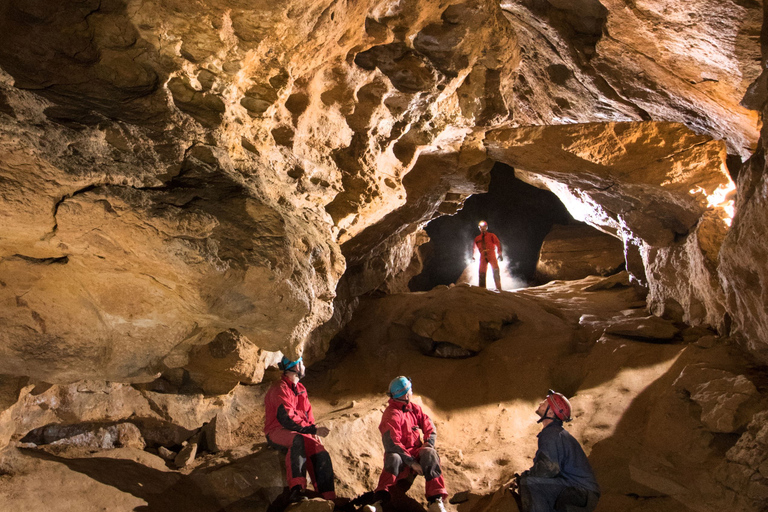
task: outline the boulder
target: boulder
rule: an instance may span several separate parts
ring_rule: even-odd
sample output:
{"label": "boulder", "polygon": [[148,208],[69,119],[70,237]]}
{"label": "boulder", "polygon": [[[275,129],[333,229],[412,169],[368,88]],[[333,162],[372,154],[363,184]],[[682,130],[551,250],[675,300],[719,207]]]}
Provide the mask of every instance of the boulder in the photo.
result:
{"label": "boulder", "polygon": [[537,264],[535,277],[538,282],[542,283],[554,280],[572,280],[581,279],[590,275],[599,275],[604,276],[615,273],[624,263],[624,251],[622,241],[613,236],[601,232],[586,224],[554,225],[542,243]]}
{"label": "boulder", "polygon": [[477,288],[467,288],[468,302],[459,306],[453,301],[442,302],[439,297],[451,297],[451,290],[447,288],[430,292],[430,300],[397,323],[410,329],[415,341],[427,352],[431,352],[441,357],[466,357],[478,352],[491,343],[503,337],[505,331],[518,320],[515,312],[494,300],[490,292]]}
{"label": "boulder", "polygon": [[237,422],[228,415],[223,413],[218,413],[211,421],[202,427],[203,436],[207,450],[211,452],[217,452],[232,449],[235,445],[233,432],[238,426]]}
{"label": "boulder", "polygon": [[664,341],[672,340],[680,331],[673,323],[655,316],[647,316],[643,317],[615,318],[605,327],[605,332],[611,334],[633,338],[638,338],[651,341],[655,340]]}
{"label": "boulder", "polygon": [[761,405],[761,396],[753,383],[745,375],[737,375],[727,371],[700,365],[690,365],[684,368],[674,383],[675,387],[688,393],[691,399],[701,407],[701,421],[711,432],[724,433],[733,433],[741,431],[750,421]]}
{"label": "boulder", "polygon": [[691,398],[702,407],[701,421],[711,432],[732,433],[741,430],[751,418],[750,408],[754,408],[761,397],[754,384],[743,375],[729,375],[701,384],[694,389]]}
{"label": "boulder", "polygon": [[30,431],[21,441],[33,443],[38,446],[45,445],[63,446],[107,450],[118,448],[131,448],[143,450],[146,444],[138,427],[134,423],[125,422],[112,425],[88,424],[61,425],[57,424],[50,425]]}
{"label": "boulder", "polygon": [[214,340],[208,344],[194,348],[190,354],[189,361],[185,367],[193,383],[200,386],[206,394],[225,394],[232,390],[238,383],[252,384],[260,382],[263,377],[267,354],[235,330],[229,330],[218,334]]}

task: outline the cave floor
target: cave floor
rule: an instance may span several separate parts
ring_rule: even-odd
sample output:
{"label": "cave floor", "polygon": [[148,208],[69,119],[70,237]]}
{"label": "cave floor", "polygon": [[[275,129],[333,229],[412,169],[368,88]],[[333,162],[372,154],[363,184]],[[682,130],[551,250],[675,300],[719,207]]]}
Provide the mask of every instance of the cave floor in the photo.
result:
{"label": "cave floor", "polygon": [[[754,366],[723,340],[704,346],[696,342],[707,330],[687,328],[670,340],[636,339],[602,333],[617,318],[645,316],[643,299],[629,286],[591,292],[584,289],[600,281],[598,277],[500,293],[465,286],[441,287],[430,292],[399,294],[364,301],[327,358],[311,366],[305,381],[319,423],[332,429],[325,443],[333,459],[339,495],[351,498],[375,487],[384,456],[377,426],[387,399],[384,393],[391,378],[403,374],[413,378],[415,398],[435,420],[444,473],[451,494],[469,491],[458,512],[516,510],[510,496],[503,488],[515,474],[528,468],[536,448],[537,418],[533,412],[549,387],[573,396],[574,420],[568,427],[588,453],[604,493],[597,511],[715,511],[735,499],[716,482],[715,470],[724,460],[726,450],[736,442],[739,433],[713,433],[702,425],[702,408],[690,398],[690,388],[706,377],[701,370],[746,374],[759,382]],[[263,412],[258,406],[239,411],[238,448],[214,454],[203,453],[183,471],[174,470],[156,454],[135,449],[91,450],[61,447],[6,449],[0,462],[0,510],[9,511],[170,511],[216,511],[265,510],[282,490],[282,457],[265,446],[262,432]],[[403,322],[426,307],[458,316],[476,301],[488,309],[512,312],[517,319],[472,357],[453,359],[429,357],[403,331]],[[239,386],[235,392],[248,395],[251,403],[261,403],[267,382],[254,386]],[[423,504],[423,480],[418,478],[409,493],[416,508]],[[268,372],[266,381],[276,378],[276,372]]]}

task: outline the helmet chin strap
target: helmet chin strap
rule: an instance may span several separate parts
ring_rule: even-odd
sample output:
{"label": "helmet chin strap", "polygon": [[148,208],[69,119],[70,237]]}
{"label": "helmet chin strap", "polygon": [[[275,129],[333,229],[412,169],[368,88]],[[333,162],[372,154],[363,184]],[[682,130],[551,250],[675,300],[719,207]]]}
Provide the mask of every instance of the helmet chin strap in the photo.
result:
{"label": "helmet chin strap", "polygon": [[537,422],[537,424],[542,422],[548,419],[552,419],[553,418],[548,418],[547,415],[550,410],[550,406],[548,404],[547,407],[544,413]]}

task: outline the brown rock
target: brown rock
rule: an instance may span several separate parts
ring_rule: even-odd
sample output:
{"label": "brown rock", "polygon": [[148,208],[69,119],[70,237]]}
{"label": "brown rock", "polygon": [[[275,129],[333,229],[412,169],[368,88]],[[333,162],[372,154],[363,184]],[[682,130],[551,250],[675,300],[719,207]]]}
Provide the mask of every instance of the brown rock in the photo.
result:
{"label": "brown rock", "polygon": [[614,318],[605,329],[606,333],[635,338],[641,338],[651,340],[672,340],[680,330],[670,322],[655,316],[646,316],[648,317],[630,318]]}
{"label": "brown rock", "polygon": [[233,432],[238,426],[236,422],[226,414],[219,413],[208,423],[202,427],[202,431],[206,446],[208,451],[214,452],[229,450],[235,446]]}
{"label": "brown rock", "polygon": [[[430,341],[424,348],[427,352],[434,352],[441,357],[465,357],[481,350],[488,344],[501,338],[505,328],[517,322],[517,316],[509,306],[495,300],[494,296],[478,288],[463,289],[460,293],[446,288],[433,290],[429,295],[430,300],[424,306],[409,314],[403,322],[417,338]],[[440,299],[452,297],[457,293],[467,294],[468,302],[460,306],[452,301],[444,301]]]}
{"label": "brown rock", "polygon": [[158,455],[162,458],[167,461],[171,461],[176,459],[175,458],[177,454],[171,450],[161,445],[158,449]]}
{"label": "brown rock", "polygon": [[263,379],[265,364],[265,356],[260,349],[235,330],[230,330],[218,334],[214,340],[208,344],[194,349],[191,353],[189,363],[185,366],[192,381],[201,386],[204,392],[212,394],[226,394],[234,388],[240,382],[248,384],[258,383]]}
{"label": "brown rock", "polygon": [[614,273],[618,268],[624,264],[624,254],[622,241],[610,235],[602,233],[587,225],[554,225],[542,243],[536,270],[536,280],[542,283],[557,279],[568,280],[581,279],[590,275],[606,275]]}
{"label": "brown rock", "polygon": [[198,448],[198,444],[196,439],[187,443],[179,452],[174,459],[174,464],[177,468],[181,469],[187,466],[193,462],[196,456]]}

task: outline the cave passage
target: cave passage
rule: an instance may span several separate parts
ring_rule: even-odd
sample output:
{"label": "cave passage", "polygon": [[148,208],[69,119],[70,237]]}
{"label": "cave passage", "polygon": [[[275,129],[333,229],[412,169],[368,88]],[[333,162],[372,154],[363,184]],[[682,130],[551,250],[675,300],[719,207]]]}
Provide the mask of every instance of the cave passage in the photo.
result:
{"label": "cave passage", "polygon": [[[504,259],[512,276],[529,284],[533,283],[536,265],[542,242],[554,224],[566,224],[575,222],[559,199],[552,193],[527,184],[515,177],[513,168],[497,162],[491,170],[491,179],[488,193],[475,195],[467,199],[462,210],[452,216],[443,216],[431,222],[425,227],[431,241],[423,247],[424,265],[423,271],[409,282],[410,291],[427,291],[438,285],[448,285],[457,281],[465,269],[470,258],[473,239],[479,233],[477,225],[480,220],[487,220],[490,231],[498,236],[502,245]],[[492,285],[493,280],[489,271],[488,284]]]}

